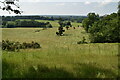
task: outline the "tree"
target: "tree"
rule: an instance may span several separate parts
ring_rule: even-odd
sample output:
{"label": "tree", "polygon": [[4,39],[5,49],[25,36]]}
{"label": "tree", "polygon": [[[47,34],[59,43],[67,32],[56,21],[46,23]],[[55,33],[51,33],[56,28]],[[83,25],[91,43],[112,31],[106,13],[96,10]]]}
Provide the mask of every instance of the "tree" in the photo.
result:
{"label": "tree", "polygon": [[[0,8],[1,9],[4,11],[5,10],[9,12],[10,15],[12,11],[13,12],[16,14],[21,14],[22,12],[21,10],[20,12],[20,7],[15,3],[20,1],[18,0],[4,0],[4,2],[0,1],[0,3],[4,4],[3,8],[1,5]],[[12,5],[13,7],[13,5],[18,9],[13,9]]]}
{"label": "tree", "polygon": [[83,26],[86,31],[87,33],[90,26],[90,20],[87,18],[85,18],[82,23]]}
{"label": "tree", "polygon": [[59,22],[60,27],[65,27],[65,25],[63,21],[59,21],[58,24]]}
{"label": "tree", "polygon": [[82,22],[84,29],[85,27],[85,29],[87,33],[90,27],[91,27],[94,22],[99,20],[99,15],[94,13],[90,13],[87,15],[87,19],[86,17]]}
{"label": "tree", "polygon": [[58,28],[58,32],[56,32],[56,34],[62,36],[64,34],[62,33],[66,31],[62,29],[64,28],[61,26]]}
{"label": "tree", "polygon": [[[62,36],[64,34],[62,33],[66,31],[64,30],[63,29],[63,28],[65,25],[63,21],[61,20],[58,22],[60,26],[58,28],[58,32],[56,32],[56,34]],[[61,17],[60,19],[62,19]]]}
{"label": "tree", "polygon": [[46,28],[52,28],[52,25],[50,23],[46,25]]}
{"label": "tree", "polygon": [[91,42],[98,43],[106,43],[104,42],[111,43],[120,42],[119,31],[119,27],[117,23],[118,22],[117,18],[117,14],[115,13],[110,14],[112,15],[108,15],[104,17],[98,21],[94,22],[90,28],[89,27],[90,38]]}
{"label": "tree", "polygon": [[[7,23],[5,27],[10,28],[15,28],[15,26],[16,28],[15,23],[11,22],[12,23]],[[4,27],[4,26],[3,25],[3,27]]]}
{"label": "tree", "polygon": [[69,21],[65,24],[68,26],[72,27],[71,22]]}
{"label": "tree", "polygon": [[118,3],[118,13],[117,11],[118,15],[118,25],[120,25],[120,0]]}
{"label": "tree", "polygon": [[118,3],[118,13],[120,13],[120,0]]}

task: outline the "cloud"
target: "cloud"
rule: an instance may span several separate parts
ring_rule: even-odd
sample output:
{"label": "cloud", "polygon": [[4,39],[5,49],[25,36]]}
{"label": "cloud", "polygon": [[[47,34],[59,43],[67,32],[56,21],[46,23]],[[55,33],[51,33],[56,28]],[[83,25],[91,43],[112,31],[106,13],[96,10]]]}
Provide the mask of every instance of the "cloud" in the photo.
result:
{"label": "cloud", "polygon": [[[118,2],[120,0],[18,0],[21,2],[84,2],[88,4],[90,3],[88,2],[105,2],[103,1],[107,2],[111,1],[114,2]],[[0,0],[0,1],[1,1],[2,0]]]}
{"label": "cloud", "polygon": [[103,0],[103,2],[113,2],[115,0]]}
{"label": "cloud", "polygon": [[87,5],[92,3],[88,1],[87,1],[84,3]]}
{"label": "cloud", "polygon": [[44,0],[18,0],[21,2],[42,2]]}
{"label": "cloud", "polygon": [[114,1],[115,0],[103,0],[101,3],[101,5],[105,5],[110,3]]}
{"label": "cloud", "polygon": [[115,0],[104,0],[100,2],[98,2],[99,5],[95,7],[102,7],[109,4],[110,3],[115,2]]}
{"label": "cloud", "polygon": [[77,3],[72,3],[72,5],[77,5]]}
{"label": "cloud", "polygon": [[55,5],[60,6],[64,6],[66,4],[64,3],[58,3]]}

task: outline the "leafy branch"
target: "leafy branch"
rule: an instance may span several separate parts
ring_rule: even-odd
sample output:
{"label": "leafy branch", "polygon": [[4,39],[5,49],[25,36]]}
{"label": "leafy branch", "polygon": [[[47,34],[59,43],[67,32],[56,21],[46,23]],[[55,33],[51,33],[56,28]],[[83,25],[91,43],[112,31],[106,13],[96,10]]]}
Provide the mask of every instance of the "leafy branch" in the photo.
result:
{"label": "leafy branch", "polygon": [[[1,8],[4,12],[5,10],[9,12],[10,15],[12,11],[13,12],[16,14],[20,14],[24,11],[20,11],[20,7],[14,2],[16,1],[20,1],[18,0],[5,0],[4,2],[0,1],[0,3],[1,3],[5,6],[1,7],[0,5],[0,10]],[[13,5],[18,9],[15,9],[11,6]]]}

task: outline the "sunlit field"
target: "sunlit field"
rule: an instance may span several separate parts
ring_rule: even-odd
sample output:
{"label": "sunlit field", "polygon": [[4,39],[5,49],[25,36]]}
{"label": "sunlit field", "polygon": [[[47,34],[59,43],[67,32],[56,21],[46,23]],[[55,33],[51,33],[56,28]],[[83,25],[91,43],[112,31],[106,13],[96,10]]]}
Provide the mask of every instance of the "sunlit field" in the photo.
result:
{"label": "sunlit field", "polygon": [[[5,40],[15,41],[24,42],[30,42],[34,41],[38,42],[41,46],[41,48],[39,49],[26,49],[22,50],[22,49],[18,52],[7,51],[3,51],[2,56],[3,64],[3,70],[2,72],[3,78],[116,78],[118,74],[118,43],[95,43],[81,44],[77,44],[78,41],[81,41],[83,37],[85,37],[87,42],[89,42],[89,34],[85,32],[85,30],[81,27],[76,27],[74,30],[72,27],[67,30],[64,27],[65,31],[65,32],[63,36],[57,36],[56,34],[57,28],[55,27],[53,28],[48,29],[36,28],[6,28],[2,29],[2,39]],[[35,32],[35,30],[40,30],[40,32]],[[53,23],[50,24],[55,24],[56,26],[59,24]],[[77,26],[79,24],[73,23]]]}

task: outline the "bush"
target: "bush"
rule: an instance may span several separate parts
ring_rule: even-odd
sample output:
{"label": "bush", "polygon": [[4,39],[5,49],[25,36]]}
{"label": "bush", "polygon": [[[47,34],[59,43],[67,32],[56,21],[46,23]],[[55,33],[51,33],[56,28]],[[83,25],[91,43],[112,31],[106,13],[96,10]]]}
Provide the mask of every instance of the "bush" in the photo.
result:
{"label": "bush", "polygon": [[62,33],[66,31],[62,29],[64,28],[60,26],[58,29],[60,31],[55,33],[58,35],[61,36],[64,34]]}
{"label": "bush", "polygon": [[27,49],[31,48],[36,49],[37,48],[41,48],[40,44],[36,42],[32,41],[31,43],[27,43],[25,42],[21,44],[21,43],[7,40],[5,41],[6,40],[2,40],[2,50],[13,51],[19,51],[21,49]]}
{"label": "bush", "polygon": [[79,44],[85,44],[88,43],[84,40],[86,40],[84,36],[83,39],[80,41],[76,43]]}

